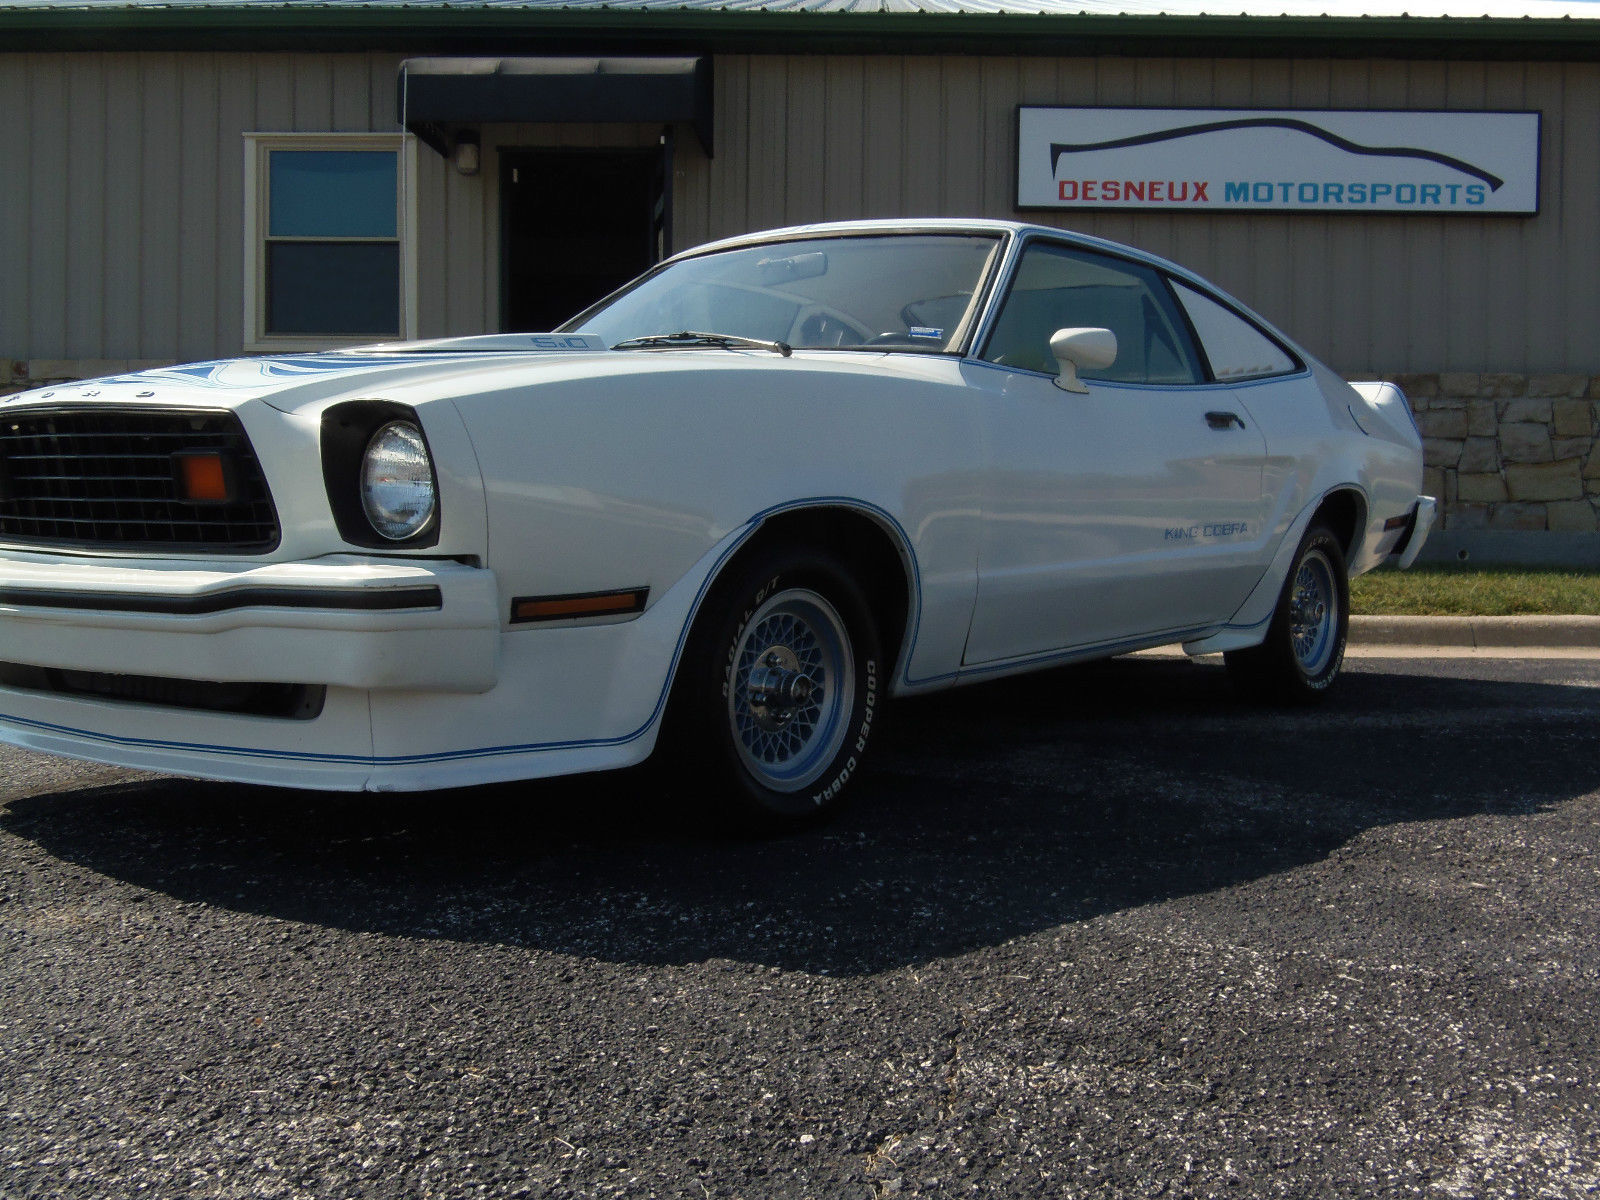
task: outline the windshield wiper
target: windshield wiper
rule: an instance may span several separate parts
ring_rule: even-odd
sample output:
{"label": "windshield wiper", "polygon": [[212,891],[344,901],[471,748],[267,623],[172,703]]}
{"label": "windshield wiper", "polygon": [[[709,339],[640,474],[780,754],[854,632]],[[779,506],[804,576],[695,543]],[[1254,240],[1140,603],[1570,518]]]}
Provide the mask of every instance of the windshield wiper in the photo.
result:
{"label": "windshield wiper", "polygon": [[792,355],[792,346],[781,341],[771,341],[734,335],[704,332],[684,331],[678,333],[646,336],[625,339],[611,346],[614,351],[635,348],[712,346],[726,349],[735,348],[753,348],[774,351],[785,357]]}

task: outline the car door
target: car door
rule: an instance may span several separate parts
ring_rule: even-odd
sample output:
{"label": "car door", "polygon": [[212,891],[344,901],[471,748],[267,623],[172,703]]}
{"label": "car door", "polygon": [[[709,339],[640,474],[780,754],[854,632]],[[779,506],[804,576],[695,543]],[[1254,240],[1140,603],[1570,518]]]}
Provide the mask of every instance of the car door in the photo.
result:
{"label": "car door", "polygon": [[[1171,291],[1159,273],[1145,265],[1038,238],[1025,246],[986,343],[965,368],[984,405],[990,452],[982,518],[978,590],[964,661],[969,666],[1195,630],[1227,620],[1261,575],[1265,441],[1228,386],[1213,383]],[[1049,339],[1060,328],[1109,328],[1117,335],[1118,355],[1108,368],[1080,371],[1083,393],[1060,388]]]}

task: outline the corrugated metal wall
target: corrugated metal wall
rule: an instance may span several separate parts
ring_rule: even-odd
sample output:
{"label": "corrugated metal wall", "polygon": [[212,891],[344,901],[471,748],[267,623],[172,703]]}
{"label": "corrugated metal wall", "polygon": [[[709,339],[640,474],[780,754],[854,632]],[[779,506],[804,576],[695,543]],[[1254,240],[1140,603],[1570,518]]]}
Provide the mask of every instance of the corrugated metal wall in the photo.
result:
{"label": "corrugated metal wall", "polygon": [[[183,54],[0,55],[0,173],[24,189],[20,195],[0,195],[4,264],[0,268],[0,354],[33,358],[201,358],[238,353],[242,342],[243,139],[246,130],[357,131],[394,128],[395,57],[363,56]],[[439,169],[432,163],[422,182],[437,191]]]}
{"label": "corrugated metal wall", "polygon": [[[142,54],[0,55],[0,247],[0,356],[33,359],[198,359],[237,355],[243,343],[243,133],[248,132],[355,132],[396,130],[395,85],[401,55]],[[497,126],[485,132],[482,174],[464,178],[426,147],[418,153],[419,332],[423,337],[478,333],[497,325],[500,257],[496,150],[500,147],[635,147],[656,145],[658,128],[602,125]]]}
{"label": "corrugated metal wall", "polygon": [[1600,67],[1595,64],[1505,64],[1425,62],[1138,59],[735,57],[717,59],[718,156],[705,178],[685,178],[678,211],[680,235],[688,239],[799,221],[889,215],[975,215],[1014,218],[1015,107],[1020,104],[1543,110],[1542,213],[1535,218],[1030,213],[1026,218],[1131,243],[1185,263],[1243,298],[1346,373],[1417,371],[1600,372],[1600,123]]}
{"label": "corrugated metal wall", "polygon": [[[1016,104],[1537,109],[1544,111],[1542,214],[1536,218],[1060,214],[1058,223],[1136,244],[1193,266],[1268,314],[1343,371],[1600,371],[1600,272],[1600,65],[1360,61],[723,56],[717,59],[717,158],[708,162],[687,130],[678,140],[675,210],[678,246],[759,227],[822,219],[902,215],[1012,216]],[[393,130],[396,55],[142,54],[0,55],[0,339],[0,355],[35,358],[200,358],[237,353],[242,341],[242,132]],[[420,331],[425,337],[493,329],[498,311],[497,146],[654,145],[653,127],[528,126],[486,130],[483,173],[464,179],[426,148],[419,155]]]}

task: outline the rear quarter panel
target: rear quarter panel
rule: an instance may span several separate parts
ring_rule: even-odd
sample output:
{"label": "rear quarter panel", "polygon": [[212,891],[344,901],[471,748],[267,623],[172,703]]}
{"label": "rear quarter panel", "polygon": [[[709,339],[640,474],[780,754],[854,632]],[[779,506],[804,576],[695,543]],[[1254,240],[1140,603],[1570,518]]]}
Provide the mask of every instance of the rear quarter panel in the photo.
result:
{"label": "rear quarter panel", "polygon": [[1383,521],[1405,512],[1414,501],[1422,482],[1419,450],[1392,439],[1367,433],[1357,422],[1350,406],[1364,402],[1350,386],[1321,364],[1313,363],[1308,374],[1291,379],[1238,387],[1237,395],[1266,438],[1268,448],[1263,483],[1268,499],[1268,520],[1279,548],[1291,536],[1298,538],[1314,508],[1332,491],[1353,487],[1361,496],[1365,512],[1349,555],[1352,574],[1369,570],[1383,558]]}

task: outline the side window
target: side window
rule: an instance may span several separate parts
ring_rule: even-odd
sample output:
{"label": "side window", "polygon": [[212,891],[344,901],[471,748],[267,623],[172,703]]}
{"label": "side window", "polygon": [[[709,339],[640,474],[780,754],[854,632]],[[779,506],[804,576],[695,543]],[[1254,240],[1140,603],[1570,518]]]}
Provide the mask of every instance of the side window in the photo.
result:
{"label": "side window", "polygon": [[1236,313],[1208,297],[1174,279],[1173,288],[1193,324],[1216,381],[1227,382],[1292,373],[1298,365],[1279,344]]}
{"label": "side window", "polygon": [[246,346],[250,349],[292,348],[415,336],[413,241],[408,219],[412,147],[403,135],[290,135],[246,134]]}
{"label": "side window", "polygon": [[1058,368],[1049,346],[1051,336],[1063,327],[1107,327],[1118,337],[1118,358],[1108,369],[1079,371],[1083,379],[1150,384],[1195,384],[1205,377],[1186,328],[1158,274],[1137,264],[1051,243],[1034,243],[1025,249],[981,358],[998,364],[1054,374]]}

